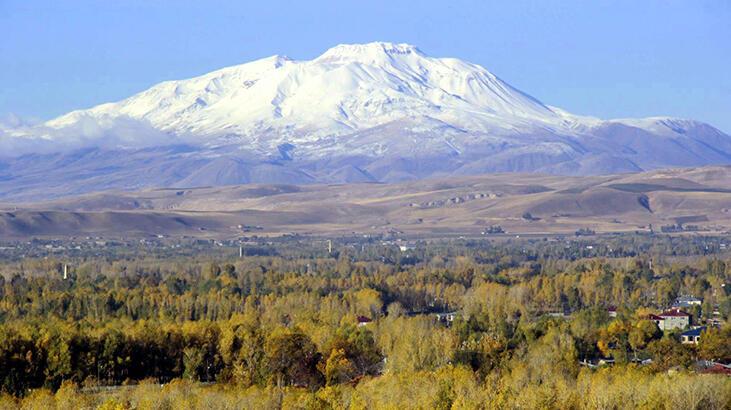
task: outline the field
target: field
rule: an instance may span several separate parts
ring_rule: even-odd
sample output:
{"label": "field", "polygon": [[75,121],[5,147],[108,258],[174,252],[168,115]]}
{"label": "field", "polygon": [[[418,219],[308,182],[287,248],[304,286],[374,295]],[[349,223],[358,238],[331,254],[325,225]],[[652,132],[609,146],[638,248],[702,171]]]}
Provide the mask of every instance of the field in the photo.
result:
{"label": "field", "polygon": [[427,180],[394,184],[292,185],[249,185],[217,187],[161,189],[133,192],[114,191],[33,203],[6,203],[0,206],[0,235],[8,238],[89,236],[115,237],[186,236],[223,239],[252,235],[278,235],[289,233],[320,235],[375,234],[398,232],[415,235],[482,235],[492,226],[500,226],[506,234],[573,233],[580,229],[602,232],[660,231],[664,225],[673,231],[727,232],[731,227],[731,167],[704,167],[596,177],[568,177],[510,174]]}

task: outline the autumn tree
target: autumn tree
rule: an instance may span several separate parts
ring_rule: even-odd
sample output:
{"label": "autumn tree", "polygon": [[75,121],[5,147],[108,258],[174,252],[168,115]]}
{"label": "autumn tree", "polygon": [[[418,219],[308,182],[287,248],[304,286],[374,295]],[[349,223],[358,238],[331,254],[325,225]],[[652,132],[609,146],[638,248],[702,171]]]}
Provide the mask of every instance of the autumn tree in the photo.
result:
{"label": "autumn tree", "polygon": [[297,329],[285,329],[281,328],[274,331],[266,340],[265,351],[268,370],[274,380],[276,385],[280,387],[288,385],[316,387],[322,383],[323,375],[318,371],[318,366],[321,356],[308,336]]}
{"label": "autumn tree", "polygon": [[714,328],[708,328],[701,333],[701,337],[698,346],[698,352],[700,357],[707,360],[722,360],[731,359],[731,326],[728,325],[720,329]]}

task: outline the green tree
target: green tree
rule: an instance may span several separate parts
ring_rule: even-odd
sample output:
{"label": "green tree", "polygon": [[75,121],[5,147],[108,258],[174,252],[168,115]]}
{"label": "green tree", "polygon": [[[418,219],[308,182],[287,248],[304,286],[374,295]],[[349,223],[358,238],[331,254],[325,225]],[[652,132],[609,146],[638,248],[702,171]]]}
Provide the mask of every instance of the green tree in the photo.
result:
{"label": "green tree", "polygon": [[204,351],[198,347],[193,346],[184,348],[183,354],[184,370],[183,377],[192,380],[196,381],[200,380],[204,366]]}

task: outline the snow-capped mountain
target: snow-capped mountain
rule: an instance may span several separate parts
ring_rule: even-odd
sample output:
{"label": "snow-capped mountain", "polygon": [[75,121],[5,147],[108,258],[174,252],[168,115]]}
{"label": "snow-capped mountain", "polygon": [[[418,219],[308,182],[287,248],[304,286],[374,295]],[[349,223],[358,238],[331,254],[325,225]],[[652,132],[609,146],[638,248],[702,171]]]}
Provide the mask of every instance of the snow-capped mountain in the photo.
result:
{"label": "snow-capped mountain", "polygon": [[341,45],[331,49],[312,61],[294,61],[282,56],[275,56],[220,70],[189,80],[164,82],[119,103],[106,104],[87,110],[74,112],[47,123],[52,127],[58,128],[74,124],[87,115],[95,118],[127,116],[148,121],[158,129],[183,134],[193,134],[203,137],[210,143],[210,137],[233,133],[245,140],[271,134],[265,144],[273,140],[307,143],[330,135],[351,133],[408,117],[424,117],[479,130],[502,129],[539,124],[551,125],[561,122],[561,117],[536,100],[514,89],[483,68],[454,59],[437,59],[426,56],[415,47],[404,44],[372,43],[364,45]]}
{"label": "snow-capped mountain", "polygon": [[635,171],[664,167],[731,163],[731,138],[712,127],[696,121],[660,118],[603,121],[595,118],[580,117],[547,105],[514,88],[480,66],[452,58],[433,58],[408,44],[374,43],[358,45],[339,45],[310,61],[296,61],[280,55],[222,69],[192,79],[163,82],[124,100],[66,114],[42,125],[0,127],[0,196],[40,190],[53,179],[61,194],[106,188],[128,188],[228,184],[252,182],[315,182],[394,181],[441,175],[515,171],[573,174],[594,174]]}

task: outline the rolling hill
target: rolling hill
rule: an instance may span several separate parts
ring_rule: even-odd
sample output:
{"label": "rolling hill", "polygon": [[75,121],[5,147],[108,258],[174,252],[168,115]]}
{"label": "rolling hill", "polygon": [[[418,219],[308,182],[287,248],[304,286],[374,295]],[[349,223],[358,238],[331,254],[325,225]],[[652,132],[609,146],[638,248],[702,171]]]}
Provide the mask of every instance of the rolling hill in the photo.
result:
{"label": "rolling hill", "polygon": [[656,230],[669,225],[694,226],[703,231],[715,232],[731,230],[731,167],[701,167],[604,176],[572,177],[530,174],[498,174],[413,181],[391,184],[370,183],[322,185],[262,184],[219,187],[152,189],[135,192],[111,191],[43,202],[4,204],[0,213],[0,237],[9,238],[40,236],[87,236],[136,237],[154,235],[190,236],[228,238],[250,235],[279,234],[293,232],[304,234],[384,233],[397,231],[409,234],[479,234],[492,225],[499,225],[510,234],[531,233],[572,233],[581,227],[603,232],[648,231],[651,224]]}

